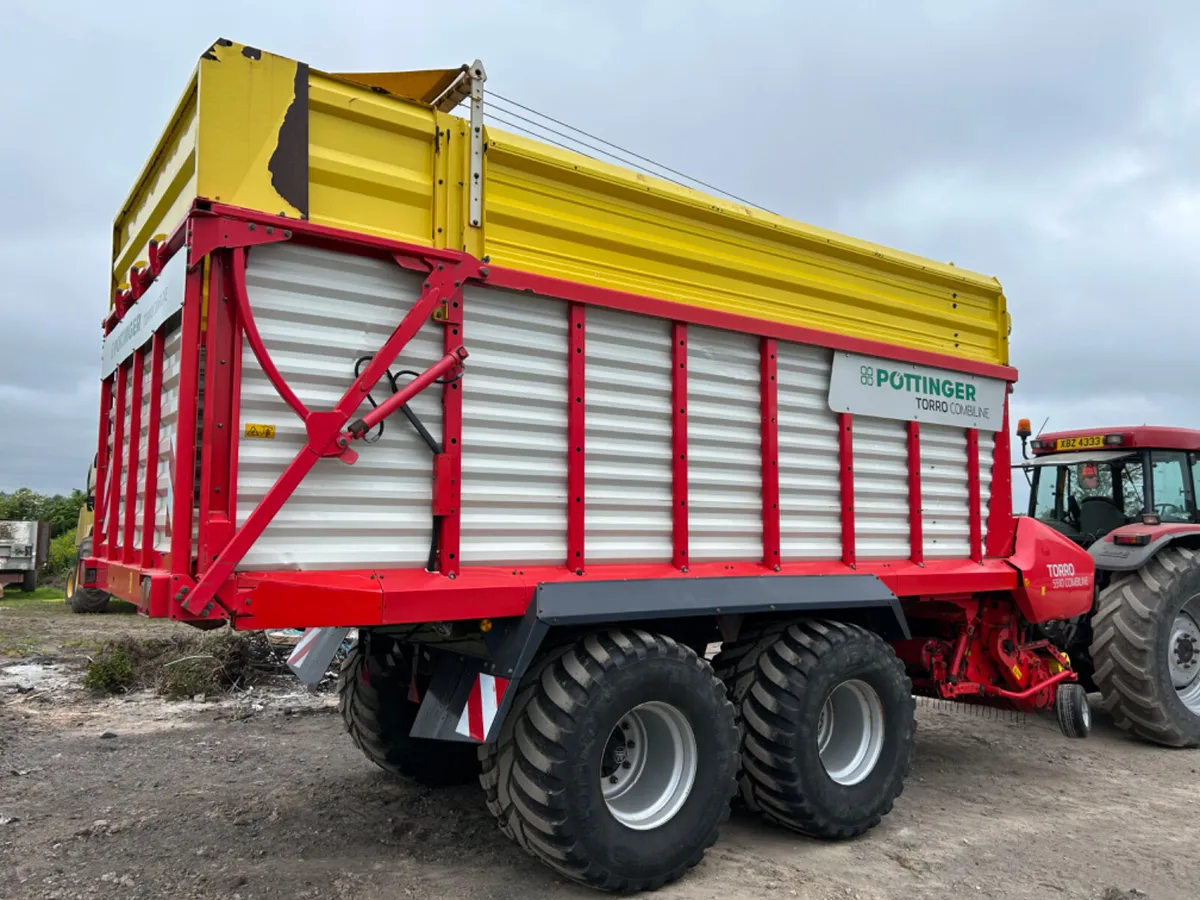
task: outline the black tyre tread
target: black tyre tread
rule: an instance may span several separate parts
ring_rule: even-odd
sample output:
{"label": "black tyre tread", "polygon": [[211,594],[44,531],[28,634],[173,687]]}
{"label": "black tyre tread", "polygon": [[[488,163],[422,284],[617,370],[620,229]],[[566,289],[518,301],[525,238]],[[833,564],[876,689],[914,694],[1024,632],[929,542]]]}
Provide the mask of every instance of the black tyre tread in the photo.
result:
{"label": "black tyre tread", "polygon": [[1083,723],[1083,709],[1087,704],[1086,692],[1081,685],[1071,685],[1080,690],[1061,690],[1057,693],[1056,714],[1060,728],[1067,737],[1080,739],[1088,736],[1088,729]]}
{"label": "black tyre tread", "polygon": [[[76,584],[75,588],[66,598],[68,604],[75,613],[101,613],[107,610],[111,598],[108,593],[96,588],[81,588]],[[75,571],[77,575],[81,561],[91,555],[93,539],[89,536],[82,541],[77,550],[75,562]]]}
{"label": "black tyre tread", "polygon": [[[876,643],[879,652],[892,660],[900,673],[904,671],[892,647],[875,634],[856,625],[828,620],[799,620],[781,629],[772,643],[759,654],[753,681],[742,702],[744,737],[742,745],[743,780],[750,805],[776,824],[810,836],[829,839],[848,839],[875,827],[890,810],[911,768],[911,754],[907,755],[896,791],[875,814],[851,826],[833,822],[807,800],[797,778],[791,773],[795,732],[786,713],[796,709],[795,690],[802,689],[810,671],[826,653],[854,639]],[[908,716],[909,733],[899,739],[912,744],[915,718]],[[916,709],[909,686],[910,713]]]}
{"label": "black tyre tread", "polygon": [[390,774],[429,786],[451,785],[473,780],[477,774],[473,756],[464,745],[410,738],[407,734],[389,734],[381,716],[385,703],[411,703],[403,692],[382,693],[377,682],[386,682],[388,673],[385,667],[371,657],[361,641],[353,646],[340,665],[338,684],[339,708],[346,728],[353,742],[371,762]]}
{"label": "black tyre tread", "polygon": [[1139,570],[1117,577],[1100,593],[1092,623],[1093,641],[1089,651],[1095,666],[1093,679],[1102,696],[1102,705],[1118,727],[1148,741],[1172,747],[1200,747],[1200,718],[1174,707],[1165,660],[1160,659],[1156,631],[1164,615],[1168,615],[1186,574],[1200,566],[1200,553],[1178,545],[1164,550]]}
{"label": "black tyre tread", "polygon": [[[740,633],[736,641],[723,644],[712,663],[715,674],[725,685],[728,697],[734,707],[736,724],[740,736],[743,732],[742,711],[743,701],[754,680],[759,655],[778,639],[789,623],[785,620],[750,625]],[[739,768],[737,799],[747,808],[755,812],[760,811],[743,768]]]}
{"label": "black tyre tread", "polygon": [[[730,727],[734,713],[725,695],[724,685],[714,676],[708,664],[691,649],[670,638],[631,628],[590,634],[574,644],[552,650],[522,681],[522,686],[505,721],[499,742],[484,763],[487,774],[480,779],[488,793],[488,806],[501,822],[501,827],[529,852],[563,876],[601,890],[625,892],[656,889],[677,879],[701,860],[706,850],[716,841],[720,826],[729,816],[728,805],[700,846],[682,865],[655,879],[629,879],[614,874],[589,857],[565,825],[565,785],[553,772],[565,755],[561,739],[575,729],[577,719],[592,693],[601,689],[610,672],[631,659],[674,658],[690,663],[710,676],[714,698],[728,710]],[[732,776],[728,785],[712,785],[708,788],[732,796],[736,788]]]}

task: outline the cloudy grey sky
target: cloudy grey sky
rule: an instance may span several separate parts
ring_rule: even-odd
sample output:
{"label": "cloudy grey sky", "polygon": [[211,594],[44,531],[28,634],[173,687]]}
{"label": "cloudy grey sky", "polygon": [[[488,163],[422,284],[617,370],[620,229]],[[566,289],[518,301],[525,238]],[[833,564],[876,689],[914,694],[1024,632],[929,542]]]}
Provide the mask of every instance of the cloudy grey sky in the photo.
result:
{"label": "cloudy grey sky", "polygon": [[1200,340],[1200,84],[1200,4],[1192,2],[842,2],[573,2],[566,0],[436,3],[399,0],[92,4],[10,0],[0,6],[0,31],[8,38],[0,70],[0,491],[23,486],[57,493],[81,485],[95,440],[99,350],[112,217],[151,149],[199,54],[219,35],[337,71],[446,67],[482,57],[495,90],[797,219],[996,275],[1004,285],[1013,316],[1013,359],[1021,373],[1012,413],[1057,427],[1150,422],[1200,427],[1195,350]]}

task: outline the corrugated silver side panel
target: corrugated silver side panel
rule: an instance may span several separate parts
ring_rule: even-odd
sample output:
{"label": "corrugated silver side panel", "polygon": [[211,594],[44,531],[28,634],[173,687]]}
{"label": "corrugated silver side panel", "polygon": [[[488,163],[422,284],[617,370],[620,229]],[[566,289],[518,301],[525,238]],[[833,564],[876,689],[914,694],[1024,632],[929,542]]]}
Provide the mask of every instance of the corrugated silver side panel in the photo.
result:
{"label": "corrugated silver side panel", "polygon": [[484,288],[467,288],[464,298],[464,343],[470,354],[463,383],[461,552],[463,564],[566,564],[567,455],[567,386],[568,324],[566,304],[522,294]]}
{"label": "corrugated silver side panel", "polygon": [[911,551],[909,515],[907,431],[905,422],[861,416],[855,416],[852,435],[854,475],[855,550],[857,559],[907,559]]}
{"label": "corrugated silver side panel", "polygon": [[148,345],[143,356],[143,375],[141,393],[142,400],[139,421],[138,452],[138,471],[136,477],[136,498],[134,532],[135,561],[140,561],[140,554],[142,546],[143,520],[145,505],[146,475],[148,468],[148,444],[150,401],[150,385],[152,373],[152,353]]}
{"label": "corrugated silver side panel", "polygon": [[166,338],[164,343],[163,378],[159,436],[158,467],[156,483],[157,491],[154,546],[160,553],[170,551],[170,540],[167,525],[170,516],[174,493],[172,480],[174,475],[173,463],[178,424],[181,327],[175,327]]}
{"label": "corrugated silver side panel", "polygon": [[926,558],[968,558],[970,554],[969,503],[967,471],[967,440],[965,430],[959,427],[923,424],[921,428],[921,451],[924,551]]}
{"label": "corrugated silver side panel", "polygon": [[993,477],[995,441],[995,434],[991,432],[979,432],[979,462],[981,497],[981,512],[983,545],[985,548],[988,529],[988,513]]}
{"label": "corrugated silver side panel", "polygon": [[671,323],[664,320],[594,307],[587,309],[586,354],[586,476],[585,549],[589,563],[670,562],[673,554],[672,377]]}
{"label": "corrugated silver side panel", "polygon": [[780,341],[777,352],[779,475],[780,492],[781,554],[784,561],[839,559],[841,555],[841,519],[838,424],[836,414],[829,409],[827,400],[833,353],[826,349]]}
{"label": "corrugated silver side panel", "polygon": [[[286,244],[256,247],[250,252],[247,279],[249,296],[260,333],[283,377],[311,410],[330,410],[353,380],[356,360],[378,350],[420,294],[421,278],[389,262]],[[400,412],[388,418],[378,444],[356,443],[359,459],[352,467],[332,458],[319,461],[248,553],[239,569],[318,569],[424,566],[431,540],[432,454]],[[277,395],[247,344],[243,348],[238,454],[238,524],[242,523],[306,442],[304,425]],[[442,327],[428,321],[392,366],[394,374],[406,369],[420,372],[442,356]],[[441,390],[432,385],[409,404],[437,439],[441,434]],[[247,423],[276,425],[274,440],[245,438]],[[373,391],[379,403],[391,393],[384,380]]]}
{"label": "corrugated silver side panel", "polygon": [[688,470],[689,558],[694,562],[720,560],[754,560],[762,558],[762,503],[760,389],[761,380],[760,345],[758,337],[692,326],[688,331]]}

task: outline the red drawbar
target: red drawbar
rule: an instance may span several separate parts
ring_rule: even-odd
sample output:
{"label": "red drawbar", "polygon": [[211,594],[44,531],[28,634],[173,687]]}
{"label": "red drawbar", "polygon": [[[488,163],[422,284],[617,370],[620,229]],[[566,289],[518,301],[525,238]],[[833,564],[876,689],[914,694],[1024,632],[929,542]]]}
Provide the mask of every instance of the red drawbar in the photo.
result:
{"label": "red drawbar", "polygon": [[126,399],[130,363],[119,365],[115,373],[117,381],[113,428],[113,447],[111,463],[110,493],[108,507],[106,535],[108,542],[106,557],[113,560],[117,559],[117,551],[121,527],[121,478],[124,456]]}
{"label": "red drawbar", "polygon": [[132,388],[130,400],[130,420],[128,440],[128,456],[123,527],[121,542],[121,561],[127,564],[134,562],[137,548],[135,546],[135,528],[137,516],[137,496],[139,468],[141,417],[143,394],[145,355],[139,348],[133,352],[132,374]]}
{"label": "red drawbar", "polygon": [[920,565],[924,562],[923,547],[923,525],[920,446],[920,424],[914,421],[907,423],[908,476],[911,562]]}
{"label": "red drawbar", "polygon": [[780,546],[781,542],[779,473],[778,460],[778,420],[777,341],[772,338],[763,338],[761,342],[761,394],[760,407],[762,426],[762,496],[763,564],[776,569],[781,563]]}
{"label": "red drawbar", "polygon": [[856,567],[855,514],[854,503],[853,440],[853,425],[852,414],[841,412],[838,416],[839,428],[839,445],[841,512],[842,560],[846,566]]}
{"label": "red drawbar", "polygon": [[982,561],[982,528],[981,495],[979,456],[979,438],[977,429],[967,429],[967,454],[970,542],[970,551],[971,559],[977,562]]}
{"label": "red drawbar", "polygon": [[672,379],[673,419],[673,529],[674,565],[686,572],[688,565],[689,525],[688,506],[688,435],[687,412],[688,395],[687,372],[687,325],[676,321],[673,325]]}
{"label": "red drawbar", "polygon": [[161,327],[153,336],[150,350],[151,360],[151,369],[147,426],[145,496],[143,511],[140,567],[149,568],[154,565],[154,542],[157,508],[157,484],[161,421],[161,402],[165,341]]}
{"label": "red drawbar", "polygon": [[585,494],[586,424],[585,414],[586,406],[585,388],[586,384],[586,309],[582,304],[574,303],[569,306],[569,333],[568,393],[570,397],[568,420],[568,461],[567,560],[568,568],[581,573],[585,566],[585,520],[586,498]]}

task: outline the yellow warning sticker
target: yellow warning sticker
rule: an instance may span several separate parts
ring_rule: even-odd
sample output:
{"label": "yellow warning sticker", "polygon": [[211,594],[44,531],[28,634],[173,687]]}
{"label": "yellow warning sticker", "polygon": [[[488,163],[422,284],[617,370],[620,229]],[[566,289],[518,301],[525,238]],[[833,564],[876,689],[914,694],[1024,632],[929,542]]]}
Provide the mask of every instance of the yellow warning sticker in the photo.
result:
{"label": "yellow warning sticker", "polygon": [[1018,665],[1014,664],[1011,669],[1012,673],[1019,682],[1022,678],[1022,671]]}
{"label": "yellow warning sticker", "polygon": [[267,424],[247,423],[245,426],[245,437],[249,438],[270,439],[274,439],[276,435],[276,426]]}

